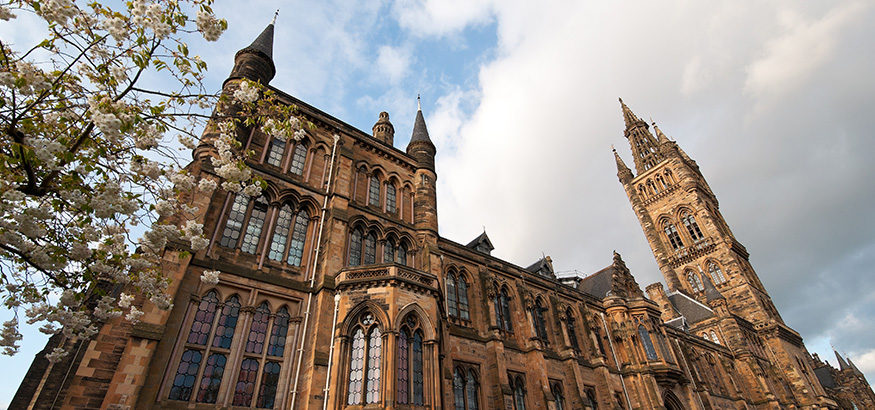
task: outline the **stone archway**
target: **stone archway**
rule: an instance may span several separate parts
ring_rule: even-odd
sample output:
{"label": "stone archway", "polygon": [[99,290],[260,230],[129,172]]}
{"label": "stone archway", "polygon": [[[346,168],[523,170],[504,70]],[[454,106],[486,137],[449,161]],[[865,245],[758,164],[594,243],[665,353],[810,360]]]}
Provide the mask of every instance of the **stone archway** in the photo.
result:
{"label": "stone archway", "polygon": [[685,408],[677,397],[673,392],[666,390],[663,397],[664,405],[667,410],[685,410]]}

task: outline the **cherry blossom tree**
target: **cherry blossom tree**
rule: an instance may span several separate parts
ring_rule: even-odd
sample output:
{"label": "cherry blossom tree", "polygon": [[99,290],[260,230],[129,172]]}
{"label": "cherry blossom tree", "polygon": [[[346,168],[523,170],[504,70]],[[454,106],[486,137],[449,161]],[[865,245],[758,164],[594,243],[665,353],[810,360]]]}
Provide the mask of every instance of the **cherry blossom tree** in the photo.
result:
{"label": "cherry blossom tree", "polygon": [[[262,85],[244,81],[232,96],[209,94],[202,84],[206,63],[189,51],[185,39],[196,34],[215,42],[227,27],[225,20],[218,19],[210,8],[211,0],[134,0],[109,6],[93,2],[78,4],[72,0],[0,0],[0,19],[7,25],[23,14],[37,15],[46,26],[45,37],[35,44],[11,44],[0,40],[0,263],[0,296],[15,318],[4,323],[0,343],[4,354],[14,355],[22,338],[19,320],[42,324],[41,331],[50,334],[62,332],[66,338],[88,338],[96,334],[100,322],[121,316],[135,323],[143,313],[134,302],[146,300],[165,310],[173,305],[166,291],[169,282],[159,262],[168,242],[184,242],[195,252],[208,246],[202,225],[191,219],[198,210],[185,200],[191,192],[209,193],[218,188],[258,196],[264,182],[252,176],[234,132],[236,126],[261,124],[264,132],[279,138],[300,138],[305,125],[292,113],[293,107],[278,107]],[[197,131],[210,121],[220,136],[208,142],[216,154],[211,162],[221,180],[194,177],[185,170],[178,147],[189,152],[201,143]],[[211,119],[202,113],[217,105],[232,104],[240,114]],[[67,354],[60,348],[47,356],[54,361]],[[215,282],[215,272],[206,272],[201,280]],[[165,84],[159,90],[149,84]],[[123,287],[123,293],[109,291]]]}

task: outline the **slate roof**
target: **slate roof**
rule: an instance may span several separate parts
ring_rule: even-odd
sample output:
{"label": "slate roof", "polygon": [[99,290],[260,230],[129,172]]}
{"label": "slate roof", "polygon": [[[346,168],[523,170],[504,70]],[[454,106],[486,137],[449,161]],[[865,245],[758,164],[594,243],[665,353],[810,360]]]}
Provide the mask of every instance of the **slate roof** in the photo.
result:
{"label": "slate roof", "polygon": [[690,325],[693,325],[706,319],[714,317],[714,313],[711,309],[686,295],[677,291],[667,297],[677,311],[685,318]]}
{"label": "slate roof", "polygon": [[274,24],[272,21],[252,43],[252,44],[240,51],[256,51],[262,53],[267,57],[272,60],[272,55],[274,35]]}
{"label": "slate roof", "polygon": [[592,295],[600,299],[606,297],[612,286],[612,281],[614,270],[613,264],[593,274],[581,279],[577,284],[577,288],[585,293]]}
{"label": "slate roof", "polygon": [[828,366],[818,368],[814,369],[815,374],[822,386],[833,389],[836,388],[835,380],[834,380]]}
{"label": "slate roof", "polygon": [[[487,235],[485,231],[477,237],[466,245],[464,246],[477,250],[478,246],[482,245],[486,245],[486,248],[490,251],[495,249]],[[485,252],[488,254],[490,252]]]}
{"label": "slate roof", "polygon": [[414,127],[411,138],[409,143],[417,142],[418,141],[422,141],[431,143],[425,121],[421,110],[420,108],[417,112],[415,120]]}

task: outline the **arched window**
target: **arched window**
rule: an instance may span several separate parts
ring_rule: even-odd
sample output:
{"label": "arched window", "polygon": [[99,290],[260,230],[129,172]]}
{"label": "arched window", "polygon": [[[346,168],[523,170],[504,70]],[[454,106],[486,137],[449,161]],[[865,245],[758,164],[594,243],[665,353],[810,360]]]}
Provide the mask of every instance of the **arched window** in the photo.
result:
{"label": "arched window", "polygon": [[479,410],[479,383],[474,369],[469,365],[459,365],[454,368],[453,380],[454,410]]}
{"label": "arched window", "polygon": [[502,288],[496,292],[493,302],[496,315],[496,324],[498,328],[504,331],[513,332],[509,303],[510,298],[509,297],[506,288]]}
{"label": "arched window", "polygon": [[298,143],[295,147],[290,166],[289,172],[296,175],[302,175],[304,170],[305,163],[307,154],[307,146],[303,143]]}
{"label": "arched window", "polygon": [[268,152],[265,161],[266,163],[277,167],[281,167],[286,145],[286,141],[279,138],[273,138],[270,142]]}
{"label": "arched window", "polygon": [[648,360],[656,360],[658,359],[652,340],[648,331],[643,325],[638,325],[638,333],[645,351],[646,356]]}
{"label": "arched window", "polygon": [[380,327],[371,313],[366,311],[359,315],[358,322],[352,329],[352,344],[350,350],[350,362],[347,404],[352,405],[378,403],[380,398],[380,374],[382,351],[382,340]]}
{"label": "arched window", "polygon": [[370,176],[369,195],[369,205],[377,207],[381,206],[380,205],[380,182],[376,176]]}
{"label": "arched window", "polygon": [[[240,297],[233,295],[220,304],[216,291],[210,291],[201,300],[194,312],[191,326],[186,339],[180,341],[186,346],[179,359],[176,374],[170,381],[168,399],[201,403],[219,403],[226,399],[218,397],[220,390],[228,392],[235,406],[272,408],[278,393],[279,372],[284,364],[284,353],[289,327],[290,316],[287,307],[281,307],[271,319],[271,311],[266,301],[252,312],[252,321],[248,329],[236,329],[241,310]],[[237,376],[226,368],[232,355],[243,357]],[[236,333],[249,334],[244,343],[232,343]],[[232,346],[244,351],[232,354]],[[223,382],[228,386],[221,390]],[[197,372],[203,366],[202,374]],[[197,386],[197,395],[193,393]]]}
{"label": "arched window", "polygon": [[255,254],[257,251],[261,236],[263,226],[268,207],[268,203],[264,197],[259,197],[254,202],[242,242],[240,249],[244,252]]}
{"label": "arched window", "polygon": [[696,273],[692,272],[688,272],[687,279],[690,285],[693,292],[700,292],[704,290],[702,282],[700,277]]}
{"label": "arched window", "polygon": [[386,184],[386,211],[389,213],[395,213],[397,209],[396,202],[397,202],[396,195],[396,187],[391,183]]}
{"label": "arched window", "polygon": [[[280,210],[278,214],[276,225],[268,256],[271,260],[282,261],[287,254],[285,259],[290,264],[296,266],[301,265],[309,218],[308,214],[303,210],[298,211],[297,214],[293,213],[292,208],[286,203]],[[289,241],[289,235],[291,232],[291,241]]]}
{"label": "arched window", "polygon": [[264,197],[260,197],[253,201],[247,196],[241,194],[236,196],[226,221],[222,236],[219,242],[221,246],[236,248],[245,225],[246,228],[240,246],[241,250],[245,252],[254,254],[257,250],[268,206],[267,201]]}
{"label": "arched window", "polygon": [[349,255],[348,262],[349,266],[357,266],[361,265],[362,257],[362,253],[363,235],[361,229],[356,229],[350,234],[349,247]]}
{"label": "arched window", "polygon": [[373,232],[369,232],[364,239],[364,247],[363,251],[364,253],[364,258],[363,262],[365,265],[372,264],[376,263],[376,238]]}
{"label": "arched window", "polygon": [[707,331],[702,333],[702,336],[705,340],[712,341],[710,337],[708,332]]}
{"label": "arched window", "polygon": [[405,241],[401,241],[398,247],[396,255],[396,263],[403,265],[408,266],[408,247]]}
{"label": "arched window", "polygon": [[546,327],[546,323],[544,317],[544,311],[546,310],[543,306],[539,297],[532,308],[532,312],[533,324],[535,331],[536,337],[540,339],[544,343],[548,343]]}
{"label": "arched window", "polygon": [[598,410],[598,404],[596,399],[596,395],[594,389],[588,387],[585,392],[585,396],[584,401],[585,406],[588,406],[588,410]]}
{"label": "arched window", "polygon": [[525,396],[526,392],[524,380],[523,380],[522,376],[516,375],[518,376],[510,376],[509,378],[513,392],[514,400],[514,410],[526,410],[525,400]]}
{"label": "arched window", "polygon": [[681,218],[681,219],[687,230],[691,238],[695,243],[704,238],[704,236],[697,223],[695,218],[692,214],[688,213],[684,213]]}
{"label": "arched window", "polygon": [[717,344],[721,344],[720,341],[717,336],[716,332],[712,330],[711,332],[710,330],[710,340],[715,343]]}
{"label": "arched window", "polygon": [[719,266],[716,263],[712,262],[709,265],[709,272],[715,284],[723,284],[726,280]]}
{"label": "arched window", "polygon": [[568,334],[569,342],[572,348],[576,351],[580,350],[577,338],[576,332],[575,319],[570,307],[566,312],[566,330]]}
{"label": "arched window", "polygon": [[383,249],[384,250],[383,261],[385,263],[393,263],[395,260],[395,243],[394,239],[390,238],[384,242]]}
{"label": "arched window", "polygon": [[564,401],[564,396],[562,393],[562,387],[560,382],[552,382],[551,385],[551,391],[553,395],[556,410],[564,410],[565,406]]}
{"label": "arched window", "polygon": [[396,389],[397,393],[397,403],[402,404],[424,405],[424,397],[423,334],[418,319],[410,313],[406,318],[399,333],[398,340],[397,373]]}
{"label": "arched window", "polygon": [[470,320],[468,300],[468,285],[463,275],[456,276],[455,272],[450,272],[447,277],[447,300],[448,314],[452,317],[457,317],[466,320]]}
{"label": "arched window", "polygon": [[639,184],[637,188],[639,193],[643,198],[647,198],[648,197],[647,192],[643,184]]}
{"label": "arched window", "polygon": [[673,249],[676,251],[683,249],[684,245],[674,225],[670,222],[666,221],[663,226],[664,226],[664,231]]}

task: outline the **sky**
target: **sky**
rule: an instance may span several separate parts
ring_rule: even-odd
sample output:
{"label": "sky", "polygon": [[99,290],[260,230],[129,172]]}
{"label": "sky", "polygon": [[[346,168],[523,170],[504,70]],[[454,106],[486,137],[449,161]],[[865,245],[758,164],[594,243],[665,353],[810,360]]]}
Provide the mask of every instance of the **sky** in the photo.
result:
{"label": "sky", "polygon": [[[277,75],[270,84],[368,133],[382,111],[388,111],[396,131],[395,146],[403,150],[411,134],[418,93],[430,134],[437,148],[438,206],[441,236],[465,244],[486,229],[495,247],[493,255],[524,267],[549,254],[559,275],[590,274],[610,264],[614,250],[620,253],[642,288],[663,279],[618,179],[611,149],[612,144],[631,167],[633,163],[618,100],[620,96],[640,118],[654,121],[696,161],[720,202],[720,210],[738,240],[748,248],[753,266],[787,324],[802,335],[810,351],[836,365],[831,346],[847,356],[875,382],[875,269],[874,164],[875,94],[875,3],[868,1],[630,1],[510,0],[255,1],[217,2],[213,9],[228,21],[229,29],[218,42],[191,41],[190,48],[209,64],[208,89],[218,90],[232,67],[234,53],[254,40],[279,7],[274,48]],[[19,381],[41,342],[33,337],[17,358],[0,357],[0,367],[15,368]],[[0,391],[0,407],[11,399],[15,388]]]}

